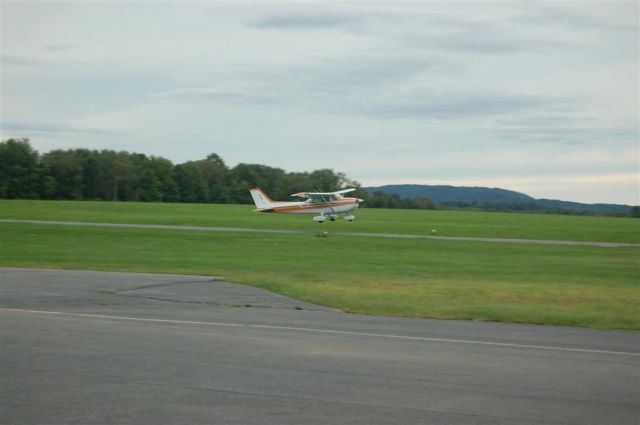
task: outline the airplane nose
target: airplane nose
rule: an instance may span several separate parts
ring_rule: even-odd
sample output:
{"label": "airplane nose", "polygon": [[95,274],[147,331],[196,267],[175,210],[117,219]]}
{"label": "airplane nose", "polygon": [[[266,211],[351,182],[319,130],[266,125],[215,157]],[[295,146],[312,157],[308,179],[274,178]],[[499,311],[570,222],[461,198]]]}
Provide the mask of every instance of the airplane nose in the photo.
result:
{"label": "airplane nose", "polygon": [[363,199],[359,199],[357,200],[358,204],[360,204],[366,201]]}

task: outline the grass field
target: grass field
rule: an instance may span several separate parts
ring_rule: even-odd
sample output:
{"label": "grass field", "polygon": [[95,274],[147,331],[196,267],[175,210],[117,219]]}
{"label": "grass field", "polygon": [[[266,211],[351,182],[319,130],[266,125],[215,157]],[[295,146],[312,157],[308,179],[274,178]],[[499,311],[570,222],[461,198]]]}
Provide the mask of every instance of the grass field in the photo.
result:
{"label": "grass field", "polygon": [[223,205],[99,202],[49,201],[14,201],[0,200],[0,218],[121,223],[193,225],[205,226],[343,231],[431,235],[434,229],[439,236],[461,236],[609,242],[640,243],[640,220],[631,218],[587,216],[570,216],[543,214],[493,213],[486,212],[362,209],[356,211],[357,221],[350,223],[342,221],[320,224],[312,222],[311,215],[275,214],[252,213],[253,205]]}
{"label": "grass field", "polygon": [[[284,235],[249,233],[223,233],[138,229],[117,229],[0,223],[0,266],[37,267],[199,274],[221,276],[231,281],[255,285],[300,299],[356,312],[414,317],[431,317],[571,325],[607,328],[640,329],[640,249],[498,244],[493,243],[364,238],[351,238],[342,236]],[[436,222],[446,235],[537,238],[537,229],[545,228],[543,239],[637,242],[639,220],[613,218],[427,211],[361,210],[359,216],[360,222],[314,224],[308,216],[280,216],[252,213],[247,206],[2,201],[0,205],[0,218],[207,225],[215,226],[312,229],[418,233],[427,234]]]}

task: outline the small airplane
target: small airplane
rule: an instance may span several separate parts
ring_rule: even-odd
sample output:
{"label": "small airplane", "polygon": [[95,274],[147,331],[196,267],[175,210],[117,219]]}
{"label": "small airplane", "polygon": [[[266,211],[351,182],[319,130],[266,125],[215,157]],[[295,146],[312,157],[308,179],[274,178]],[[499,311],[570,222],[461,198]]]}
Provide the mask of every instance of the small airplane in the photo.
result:
{"label": "small airplane", "polygon": [[294,197],[306,198],[306,201],[295,201],[291,202],[281,201],[274,201],[265,193],[259,187],[249,190],[257,209],[254,211],[265,212],[309,214],[319,214],[312,219],[319,223],[323,223],[327,217],[331,221],[335,221],[338,215],[342,213],[349,213],[343,218],[350,222],[356,219],[350,212],[358,208],[360,203],[365,201],[361,199],[342,196],[357,189],[351,188],[333,192],[303,192],[290,195]]}

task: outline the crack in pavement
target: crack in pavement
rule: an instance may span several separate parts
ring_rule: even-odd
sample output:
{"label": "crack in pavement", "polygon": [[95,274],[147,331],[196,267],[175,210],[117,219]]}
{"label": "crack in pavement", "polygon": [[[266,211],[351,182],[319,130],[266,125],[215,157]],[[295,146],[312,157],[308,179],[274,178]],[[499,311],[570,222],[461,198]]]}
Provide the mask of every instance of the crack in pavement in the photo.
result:
{"label": "crack in pavement", "polygon": [[220,281],[216,278],[212,278],[211,280],[199,280],[195,281],[177,282],[172,282],[146,285],[137,287],[121,289],[114,292],[119,293],[129,291],[134,291],[160,287],[166,287],[176,285],[186,285],[196,283],[202,283],[215,282]]}

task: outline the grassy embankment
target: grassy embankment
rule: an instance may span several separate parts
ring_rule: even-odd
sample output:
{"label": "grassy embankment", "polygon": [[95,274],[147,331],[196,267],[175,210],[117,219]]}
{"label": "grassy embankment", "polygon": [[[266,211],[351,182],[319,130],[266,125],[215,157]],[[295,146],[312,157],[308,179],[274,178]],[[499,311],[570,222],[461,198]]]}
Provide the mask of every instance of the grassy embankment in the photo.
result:
{"label": "grassy embankment", "polygon": [[[614,328],[640,329],[640,249],[528,245],[420,240],[400,240],[330,236],[221,233],[136,229],[115,229],[2,223],[0,227],[0,266],[39,267],[158,272],[215,275],[237,282],[255,285],[297,298],[354,312],[419,317],[456,318]],[[433,227],[442,235],[632,242],[639,242],[640,220],[614,218],[434,211],[363,210],[359,212],[360,222],[314,224],[308,216],[291,216],[252,214],[248,206],[64,202],[0,201],[0,218],[207,225],[214,226],[343,230],[429,234]]]}

